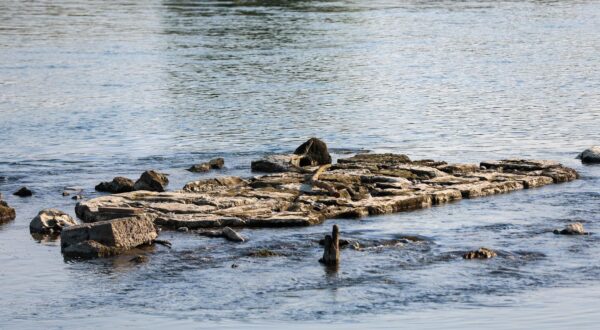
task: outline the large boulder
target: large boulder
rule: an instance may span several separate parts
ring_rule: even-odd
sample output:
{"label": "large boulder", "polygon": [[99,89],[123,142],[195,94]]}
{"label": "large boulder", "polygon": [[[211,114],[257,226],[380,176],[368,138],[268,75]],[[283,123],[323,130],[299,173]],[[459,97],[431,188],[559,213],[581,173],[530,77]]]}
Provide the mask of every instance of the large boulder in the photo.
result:
{"label": "large boulder", "polygon": [[588,149],[587,149],[577,156],[578,159],[581,159],[582,163],[595,164],[600,164],[600,146],[594,146]]}
{"label": "large boulder", "polygon": [[5,201],[0,200],[0,224],[5,222],[10,221],[15,219],[16,215],[15,209],[11,208]]}
{"label": "large boulder", "polygon": [[300,156],[299,162],[299,166],[313,166],[331,164],[332,160],[331,156],[328,151],[326,143],[318,139],[313,137],[298,147],[294,152],[294,154]]}
{"label": "large boulder", "polygon": [[135,182],[134,186],[134,190],[144,190],[151,191],[164,192],[167,185],[168,185],[169,181],[166,174],[161,173],[153,170],[148,170],[143,173],[139,179]]}
{"label": "large boulder", "polygon": [[133,180],[123,177],[117,176],[112,181],[102,182],[95,186],[95,190],[100,192],[119,193],[130,192],[134,190],[134,184]]}
{"label": "large boulder", "polygon": [[72,217],[65,213],[59,210],[55,209],[45,209],[40,211],[36,217],[34,217],[30,223],[30,232],[40,234],[48,234],[59,233],[65,228],[72,226],[77,225],[76,221]]}
{"label": "large boulder", "polygon": [[65,257],[74,258],[89,258],[104,257],[119,254],[141,245],[147,244],[151,244],[158,236],[155,226],[151,217],[144,215],[136,217],[122,218],[111,220],[72,226],[64,229],[61,234],[61,250]]}

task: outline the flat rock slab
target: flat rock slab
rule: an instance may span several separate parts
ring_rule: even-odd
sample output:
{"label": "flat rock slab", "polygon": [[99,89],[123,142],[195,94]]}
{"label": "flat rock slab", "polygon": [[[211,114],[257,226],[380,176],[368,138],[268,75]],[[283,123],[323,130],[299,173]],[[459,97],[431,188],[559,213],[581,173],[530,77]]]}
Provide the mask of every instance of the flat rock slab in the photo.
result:
{"label": "flat rock slab", "polygon": [[451,202],[466,198],[475,198],[575,180],[579,177],[576,171],[553,161],[513,159],[483,162],[479,164],[448,164],[442,161],[428,160],[410,160],[406,155],[386,154],[361,154],[348,158],[338,160],[338,164],[316,167],[290,163],[290,155],[270,156],[253,165],[280,162],[281,167],[270,167],[272,174],[244,178],[228,176],[188,182],[182,190],[173,192],[137,191],[101,197],[78,203],[75,211],[84,222],[94,222],[130,216],[148,215],[158,225],[175,229],[183,227],[193,229],[233,227],[282,227],[315,225],[331,218],[354,218],[413,210]]}
{"label": "flat rock slab", "polygon": [[118,254],[138,246],[152,243],[158,236],[153,220],[150,216],[144,215],[137,217],[130,217],[73,226],[64,229],[61,233],[61,250],[65,257],[74,258],[89,258],[104,257]]}

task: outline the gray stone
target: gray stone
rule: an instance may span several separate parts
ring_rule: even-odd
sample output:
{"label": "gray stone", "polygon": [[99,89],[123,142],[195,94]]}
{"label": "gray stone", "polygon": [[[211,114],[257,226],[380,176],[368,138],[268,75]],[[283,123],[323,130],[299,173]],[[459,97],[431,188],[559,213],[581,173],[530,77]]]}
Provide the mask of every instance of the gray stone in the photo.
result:
{"label": "gray stone", "polygon": [[593,146],[579,154],[577,158],[581,160],[583,162],[581,163],[594,164],[600,164],[600,146]]}
{"label": "gray stone", "polygon": [[222,231],[223,235],[223,237],[230,241],[237,242],[244,242],[245,240],[245,238],[241,235],[229,227],[224,227]]}
{"label": "gray stone", "polygon": [[61,249],[65,257],[74,258],[87,258],[104,257],[119,254],[132,248],[146,244],[150,244],[157,238],[158,234],[151,218],[142,214],[142,216],[117,219],[73,226],[64,229],[61,233]]}
{"label": "gray stone", "polygon": [[60,233],[63,229],[68,227],[77,225],[76,221],[70,216],[64,212],[56,209],[45,209],[40,211],[36,217],[34,217],[30,223],[30,232],[40,234],[51,234]]}

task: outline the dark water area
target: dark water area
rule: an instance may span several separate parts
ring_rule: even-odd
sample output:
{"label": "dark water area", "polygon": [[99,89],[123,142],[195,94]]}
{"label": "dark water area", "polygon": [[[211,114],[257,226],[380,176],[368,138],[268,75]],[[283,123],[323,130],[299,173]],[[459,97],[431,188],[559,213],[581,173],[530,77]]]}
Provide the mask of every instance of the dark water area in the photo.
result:
{"label": "dark water area", "polygon": [[[600,319],[600,166],[584,166],[574,159],[578,152],[600,142],[600,1],[383,1],[0,1],[0,193],[17,211],[17,219],[0,227],[0,328],[99,328],[148,326],[281,328],[283,323],[298,322],[290,328],[316,328],[324,323],[343,328],[379,327],[456,328],[594,328]],[[324,139],[338,158],[362,150],[405,153],[411,157],[466,162],[516,157],[558,160],[582,173],[578,181],[411,212],[353,220],[337,220],[309,228],[242,230],[250,240],[242,245],[180,232],[162,231],[161,238],[173,241],[173,249],[160,246],[142,251],[150,260],[142,265],[129,263],[130,256],[80,262],[64,261],[58,240],[36,240],[29,235],[28,224],[41,208],[56,207],[74,215],[75,201],[61,195],[65,186],[82,186],[86,198],[97,197],[94,185],[118,175],[136,178],[147,168],[170,173],[170,190],[180,189],[186,182],[213,175],[250,175],[250,161],[266,153],[289,152],[312,135]],[[317,242],[337,222],[344,236],[360,241],[365,250],[343,249],[340,270],[331,273],[317,262],[322,250]],[[206,175],[189,173],[184,168],[216,156],[225,157],[226,169]],[[580,221],[594,235],[578,237],[555,236],[550,231],[573,221]],[[497,259],[464,262],[460,252],[482,246],[500,251]],[[36,192],[32,198],[20,199],[11,194],[24,184]],[[281,256],[265,258],[251,257],[247,254],[267,247]],[[415,234],[427,239],[412,241],[402,237]]]}

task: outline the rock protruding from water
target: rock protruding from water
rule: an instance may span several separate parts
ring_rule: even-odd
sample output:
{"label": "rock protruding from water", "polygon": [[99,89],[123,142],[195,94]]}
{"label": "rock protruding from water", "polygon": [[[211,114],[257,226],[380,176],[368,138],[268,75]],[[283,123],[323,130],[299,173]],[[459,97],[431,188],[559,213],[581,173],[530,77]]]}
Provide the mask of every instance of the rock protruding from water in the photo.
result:
{"label": "rock protruding from water", "polygon": [[442,161],[428,160],[410,160],[406,155],[386,154],[360,154],[355,156],[338,160],[337,164],[308,167],[291,166],[290,160],[298,155],[288,155],[287,162],[280,165],[288,171],[245,178],[231,176],[227,177],[209,178],[188,183],[181,191],[171,192],[138,191],[96,198],[78,203],[76,213],[83,221],[90,222],[113,219],[122,216],[124,211],[130,214],[145,213],[153,216],[157,225],[175,229],[185,226],[191,230],[230,227],[283,227],[315,225],[332,218],[355,218],[414,210],[452,202],[467,198],[476,198],[574,180],[578,177],[577,172],[556,162],[540,160],[510,160],[490,161],[479,164],[448,164]]}
{"label": "rock protruding from water", "polygon": [[577,158],[581,160],[582,163],[593,164],[600,164],[600,146],[594,146],[588,149],[587,149],[577,156]]}
{"label": "rock protruding from water", "polygon": [[564,229],[560,230],[556,229],[555,231],[554,229],[554,234],[567,235],[584,235],[588,234],[586,233],[582,224],[578,222],[574,223],[572,223],[567,225]]}
{"label": "rock protruding from water", "polygon": [[134,191],[134,183],[131,179],[124,177],[116,176],[118,177],[114,177],[112,181],[102,182],[95,186],[95,190],[100,192],[119,193],[129,192]]}
{"label": "rock protruding from water", "polygon": [[237,232],[232,229],[229,227],[224,227],[222,231],[223,235],[224,238],[230,241],[235,242],[244,242],[245,240],[245,238]]}
{"label": "rock protruding from water", "polygon": [[64,212],[56,209],[45,209],[40,211],[36,217],[34,217],[30,223],[30,232],[33,234],[55,234],[60,233],[64,229],[73,226],[77,225],[76,221],[70,216]]}
{"label": "rock protruding from water", "polygon": [[339,264],[340,260],[339,230],[338,225],[333,225],[332,231],[332,235],[326,235],[324,241],[324,250],[323,257],[318,261],[324,264],[330,266],[334,266]]}
{"label": "rock protruding from water", "polygon": [[16,216],[16,214],[15,209],[10,207],[5,201],[0,200],[0,224],[10,221],[14,220]]}
{"label": "rock protruding from water", "polygon": [[493,258],[497,256],[496,252],[488,248],[483,247],[479,249],[474,251],[470,251],[464,254],[463,257],[465,259],[488,259]]}
{"label": "rock protruding from water", "polygon": [[105,257],[119,254],[141,245],[150,244],[157,238],[158,235],[151,217],[144,216],[117,219],[73,226],[64,229],[61,234],[61,250],[65,257],[72,258],[88,258]]}
{"label": "rock protruding from water", "polygon": [[298,171],[304,167],[311,167],[329,164],[332,162],[331,156],[328,151],[327,145],[322,141],[316,138],[311,138],[296,149],[293,154],[271,155],[266,156],[259,160],[252,161],[251,168],[254,171],[272,173],[294,171]]}
{"label": "rock protruding from water", "polygon": [[29,197],[33,195],[33,192],[29,189],[26,187],[24,186],[20,188],[20,189],[13,193],[13,195],[21,197]]}
{"label": "rock protruding from water", "polygon": [[161,192],[165,191],[165,189],[169,182],[167,175],[153,170],[148,170],[143,173],[139,179],[135,182],[134,187],[135,191],[141,190]]}
{"label": "rock protruding from water", "polygon": [[328,151],[326,143],[319,139],[313,137],[308,140],[298,147],[294,152],[295,155],[299,156],[298,165],[301,166],[317,166],[322,165],[331,164],[332,160],[331,156]]}
{"label": "rock protruding from water", "polygon": [[201,163],[194,165],[187,169],[188,171],[193,172],[207,172],[211,170],[212,169],[222,169],[224,166],[224,159],[222,158],[216,158],[214,159],[209,160],[211,161]]}

